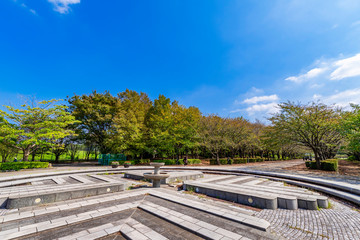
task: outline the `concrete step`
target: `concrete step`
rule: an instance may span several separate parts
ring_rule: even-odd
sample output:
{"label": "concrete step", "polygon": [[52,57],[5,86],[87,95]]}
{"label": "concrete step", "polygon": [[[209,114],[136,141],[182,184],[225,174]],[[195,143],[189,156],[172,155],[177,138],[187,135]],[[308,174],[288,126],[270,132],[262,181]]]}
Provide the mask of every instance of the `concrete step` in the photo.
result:
{"label": "concrete step", "polygon": [[239,212],[233,211],[208,204],[201,202],[191,200],[173,195],[168,194],[158,191],[152,191],[148,194],[160,198],[179,204],[205,212],[219,217],[228,219],[232,221],[240,223],[266,232],[270,225],[270,223],[265,220],[246,214]]}
{"label": "concrete step", "polygon": [[85,177],[80,175],[71,175],[70,178],[74,179],[82,183],[88,184],[92,184],[96,182],[92,181]]}
{"label": "concrete step", "polygon": [[6,208],[12,209],[49,203],[71,199],[75,199],[90,196],[100,195],[114,192],[125,191],[125,183],[117,182],[119,183],[114,183],[92,184],[91,185],[79,184],[59,185],[55,187],[47,187],[41,190],[35,191],[30,191],[22,193],[15,194],[11,194],[4,197],[8,197]]}
{"label": "concrete step", "polygon": [[158,205],[150,202],[145,201],[137,207],[147,212],[165,220],[197,235],[206,239],[217,239],[215,240],[224,239],[241,239],[245,240],[246,238],[236,233],[229,231],[225,229],[206,222],[200,220],[190,216],[179,213],[175,215],[172,210]]}
{"label": "concrete step", "polygon": [[89,206],[101,204],[117,200],[127,199],[133,197],[140,196],[148,193],[148,190],[141,190],[141,191],[121,193],[120,195],[119,193],[113,194],[109,194],[109,196],[98,198],[85,199],[81,200],[71,203],[66,203],[60,204],[53,206],[46,206],[43,208],[33,210],[21,211],[17,211],[13,212],[9,211],[7,212],[9,213],[3,216],[0,216],[0,224],[13,221],[17,221],[25,219],[32,217],[36,217],[44,215],[49,215],[56,212],[74,209],[80,207]]}
{"label": "concrete step", "polygon": [[[258,186],[229,184],[226,186],[231,187],[238,188],[245,191],[247,190],[252,191],[259,191],[264,193],[277,194],[279,195],[278,200],[278,207],[287,209],[296,210],[298,207],[313,210],[317,210],[317,207],[328,208],[328,198],[324,196],[317,194],[312,194],[309,192],[301,192],[291,191],[287,189],[276,188],[272,188],[267,186],[262,186],[261,188]],[[287,202],[288,203],[291,198],[292,201],[294,196],[297,199],[298,203],[294,203],[291,205],[284,205],[283,203]]]}
{"label": "concrete step", "polygon": [[165,240],[169,239],[165,237],[143,224],[139,222],[132,218],[126,220],[126,222],[122,227],[121,225],[120,231],[127,239],[134,240]]}
{"label": "concrete step", "polygon": [[123,226],[123,224],[127,221],[125,220],[121,220],[114,222],[105,224],[92,228],[75,233],[59,238],[56,239],[59,240],[73,240],[77,239],[80,240],[87,240],[101,238],[120,232],[120,230]]}
{"label": "concrete step", "polygon": [[[192,181],[190,182],[185,182],[184,185],[186,190],[193,190],[198,193],[202,193],[209,196],[218,198],[242,204],[264,209],[278,209],[277,200],[277,195],[273,194],[263,194],[258,192],[250,191],[243,191],[239,189],[231,188],[215,184],[201,183]],[[292,201],[296,201],[293,198]]]}
{"label": "concrete step", "polygon": [[34,224],[31,224],[3,231],[0,232],[0,239],[4,240],[11,239],[15,239],[26,236],[31,235],[36,235],[41,234],[46,231],[53,231],[59,228],[65,228],[63,227],[71,228],[72,225],[77,224],[81,222],[88,221],[92,221],[97,218],[104,218],[108,215],[121,212],[129,209],[136,208],[141,201],[137,201],[135,202],[115,205],[110,207],[100,209],[92,211],[89,211],[74,215],[67,216],[59,218],[55,218],[47,221],[42,222],[38,222]]}

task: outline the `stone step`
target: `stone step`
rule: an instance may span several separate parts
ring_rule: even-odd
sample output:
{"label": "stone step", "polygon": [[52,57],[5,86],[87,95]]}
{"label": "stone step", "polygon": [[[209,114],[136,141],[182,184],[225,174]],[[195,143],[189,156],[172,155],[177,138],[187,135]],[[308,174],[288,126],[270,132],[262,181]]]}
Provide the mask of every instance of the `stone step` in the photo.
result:
{"label": "stone step", "polygon": [[152,196],[158,197],[163,199],[169,201],[188,207],[196,209],[213,215],[231,220],[263,231],[267,231],[270,225],[270,223],[265,220],[246,214],[226,209],[212,205],[201,202],[199,202],[176,196],[168,194],[158,191],[152,191],[148,193]]}
{"label": "stone step", "polygon": [[227,176],[222,175],[221,176],[217,176],[213,177],[213,176],[206,178],[204,178],[197,181],[199,182],[203,182],[201,183],[210,182],[215,182],[220,181],[226,179],[232,179],[235,177],[232,175],[225,175]]}
{"label": "stone step", "polygon": [[112,178],[110,178],[104,175],[97,175],[93,174],[95,175],[90,175],[90,177],[95,178],[99,180],[101,180],[107,182],[112,182],[110,183],[114,182],[118,182],[118,181]]}
{"label": "stone step", "polygon": [[[186,190],[193,190],[198,193],[202,193],[209,196],[218,198],[242,204],[264,209],[278,209],[277,200],[277,195],[273,194],[263,194],[258,192],[252,191],[243,191],[239,189],[224,187],[226,186],[221,186],[216,184],[202,183],[191,181],[183,183]],[[296,201],[295,197],[292,201]]]}
{"label": "stone step", "polygon": [[255,177],[247,176],[238,176],[240,177],[236,177],[233,179],[227,180],[218,182],[218,184],[222,184],[224,185],[229,184],[236,183],[249,180],[250,179],[254,178]]}
{"label": "stone step", "polygon": [[65,217],[52,219],[50,220],[33,224],[22,226],[18,228],[15,228],[0,232],[0,239],[4,240],[11,239],[15,239],[29,235],[40,234],[45,231],[53,230],[53,231],[60,227],[71,227],[71,225],[86,221],[91,221],[97,218],[102,218],[114,213],[118,213],[128,209],[136,208],[139,205],[140,201],[136,201],[136,202],[121,204],[110,207],[100,209],[93,211],[84,212],[79,214],[67,216]]}
{"label": "stone step", "polygon": [[179,213],[173,214],[175,212],[170,209],[154,204],[150,202],[145,201],[137,207],[147,212],[165,220],[197,235],[206,239],[217,239],[215,240],[224,239],[241,239],[245,240],[246,238],[238,234],[219,227],[184,214]]}
{"label": "stone step", "polygon": [[94,184],[88,185],[81,185],[74,184],[64,185],[60,185],[56,187],[51,187],[41,190],[34,192],[21,193],[14,195],[9,195],[7,202],[6,207],[11,209],[15,208],[19,208],[54,202],[80,198],[90,196],[100,195],[114,192],[125,191],[125,184],[119,182],[117,183]]}
{"label": "stone step", "polygon": [[134,240],[166,240],[168,239],[157,232],[139,222],[132,218],[129,219],[125,221],[127,222],[122,226],[121,225],[120,231],[127,239]]}
{"label": "stone step", "polygon": [[51,179],[57,184],[66,184],[67,183],[64,179],[59,177],[56,177]]}
{"label": "stone step", "polygon": [[275,190],[269,189],[265,186],[258,186],[229,184],[225,186],[219,184],[199,183],[193,182],[185,182],[186,186],[190,186],[191,190],[193,187],[196,192],[203,193],[210,196],[215,197],[248,205],[261,208],[270,208],[266,204],[267,198],[275,198],[277,203],[271,202],[270,209],[277,209],[278,207],[288,209],[295,210],[299,207],[311,210],[316,210],[320,207],[324,208],[328,208],[328,198],[324,196],[318,195],[298,193],[289,192],[278,189]]}
{"label": "stone step", "polygon": [[[324,196],[318,194],[316,195],[304,192],[293,192],[286,189],[275,188],[275,189],[266,186],[258,187],[260,186],[242,185],[228,184],[227,186],[241,189],[243,191],[249,190],[252,191],[259,191],[264,193],[277,194],[279,195],[278,200],[278,207],[287,209],[296,210],[298,205],[302,208],[313,210],[317,210],[318,206],[322,208],[328,208],[328,198]],[[284,201],[287,201],[287,204],[290,204],[288,200],[293,200],[293,196],[297,199],[298,203],[292,205],[293,207],[284,206]]]}
{"label": "stone step", "polygon": [[87,240],[100,238],[120,232],[120,230],[123,226],[123,224],[127,221],[125,220],[121,220],[114,222],[105,224],[92,228],[68,235],[57,239],[58,240],[76,240],[74,239],[83,240]]}
{"label": "stone step", "polygon": [[112,201],[117,200],[125,199],[142,195],[147,194],[149,190],[142,190],[140,191],[123,193],[119,194],[119,193],[108,196],[95,199],[83,200],[78,201],[69,204],[65,203],[63,204],[59,204],[55,206],[47,206],[41,209],[32,210],[19,212],[19,211],[14,212],[8,211],[9,214],[0,217],[0,224],[5,222],[16,221],[24,219],[31,217],[36,217],[49,214],[60,211],[69,210],[77,208],[80,206],[84,207],[85,206],[95,205]]}
{"label": "stone step", "polygon": [[92,184],[96,182],[92,181],[85,177],[78,175],[71,175],[70,178],[74,179],[82,183],[88,184]]}

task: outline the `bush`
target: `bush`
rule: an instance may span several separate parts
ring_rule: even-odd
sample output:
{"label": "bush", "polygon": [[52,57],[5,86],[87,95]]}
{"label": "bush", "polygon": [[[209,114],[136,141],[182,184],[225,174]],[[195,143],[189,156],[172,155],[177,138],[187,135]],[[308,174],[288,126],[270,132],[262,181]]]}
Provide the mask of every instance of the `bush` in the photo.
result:
{"label": "bush", "polygon": [[0,163],[0,170],[4,171],[7,170],[15,170],[17,171],[21,169],[41,168],[45,168],[49,167],[49,163],[47,162],[3,162],[5,163]]}
{"label": "bush", "polygon": [[135,164],[138,165],[146,165],[150,163],[150,159],[137,159],[136,161],[135,159]]}
{"label": "bush", "polygon": [[[154,160],[151,162],[164,162],[166,166],[167,165],[176,165],[176,160],[174,159],[165,159],[163,160]],[[189,165],[194,164],[200,164],[201,162],[201,160],[199,159],[188,159],[188,163]],[[179,164],[182,165],[184,164],[183,159],[179,159]]]}
{"label": "bush", "polygon": [[234,164],[246,164],[247,163],[247,159],[245,158],[234,158]]}
{"label": "bush", "polygon": [[[321,170],[330,171],[337,171],[338,169],[338,160],[334,159],[332,159],[328,160],[322,161],[320,166]],[[307,168],[312,169],[317,169],[316,161],[309,161],[305,162]]]}

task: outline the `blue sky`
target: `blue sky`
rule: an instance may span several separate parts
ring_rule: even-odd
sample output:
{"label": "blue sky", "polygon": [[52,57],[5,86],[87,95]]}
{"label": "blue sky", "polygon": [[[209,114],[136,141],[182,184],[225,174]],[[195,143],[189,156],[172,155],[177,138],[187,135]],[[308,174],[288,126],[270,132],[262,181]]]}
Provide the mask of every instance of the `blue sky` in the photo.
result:
{"label": "blue sky", "polygon": [[1,0],[0,5],[0,105],[19,102],[19,95],[36,95],[37,99],[65,98],[74,94],[85,94],[95,90],[102,92],[108,90],[114,94],[129,89],[146,92],[153,99],[162,94],[187,106],[197,106],[204,114],[217,113],[226,117],[244,116],[251,120],[264,119],[277,111],[276,105],[287,100],[304,102],[320,101],[345,107],[350,103],[360,103],[360,1],[352,0],[315,1],[311,0],[251,0],[247,1],[177,0],[102,1],[86,0]]}

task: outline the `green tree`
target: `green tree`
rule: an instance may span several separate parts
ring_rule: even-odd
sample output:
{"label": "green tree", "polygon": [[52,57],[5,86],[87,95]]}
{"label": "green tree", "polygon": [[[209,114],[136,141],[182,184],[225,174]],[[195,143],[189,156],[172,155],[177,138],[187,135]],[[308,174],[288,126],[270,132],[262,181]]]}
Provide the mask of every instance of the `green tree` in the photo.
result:
{"label": "green tree", "polygon": [[220,161],[219,156],[220,152],[226,148],[230,144],[227,135],[228,131],[226,125],[226,119],[220,117],[216,115],[210,115],[208,116],[203,116],[200,121],[199,135],[201,140],[201,144],[209,151],[216,160],[218,165],[220,165]]}
{"label": "green tree", "polygon": [[341,114],[341,110],[321,103],[313,103],[305,105],[292,103],[292,102],[279,104],[280,112],[274,115],[270,120],[272,122],[272,126],[277,135],[282,137],[288,141],[311,149],[314,153],[318,168],[320,168],[320,161],[323,160],[334,157],[343,139],[337,128]]}
{"label": "green tree", "polygon": [[52,146],[53,142],[68,136],[74,134],[73,130],[66,128],[70,125],[76,122],[73,116],[66,111],[67,107],[62,105],[53,105],[53,103],[59,100],[51,100],[47,101],[43,101],[35,103],[31,106],[26,104],[22,105],[19,109],[9,106],[5,106],[7,111],[0,110],[0,115],[3,119],[0,136],[0,142],[5,143],[6,145],[22,151],[23,155],[23,161],[27,161],[30,154],[41,147],[48,146]]}
{"label": "green tree", "polygon": [[127,90],[118,94],[118,98],[120,99],[120,107],[123,114],[116,115],[114,119],[115,127],[118,133],[116,139],[119,143],[119,146],[123,146],[126,151],[131,153],[134,156],[140,156],[141,158],[146,151],[146,142],[144,138],[144,134],[146,131],[145,121],[145,117],[152,104],[152,103],[147,94],[141,92],[140,94],[135,91],[129,90]]}
{"label": "green tree", "polygon": [[350,153],[356,160],[360,160],[360,106],[358,105],[351,104],[352,110],[353,111],[344,112],[339,127],[339,129],[347,141],[346,148]]}
{"label": "green tree", "polygon": [[89,95],[84,95],[80,96],[76,95],[68,99],[70,112],[79,122],[75,126],[80,140],[96,144],[101,153],[105,154],[108,153],[112,153],[118,147],[114,139],[117,135],[117,131],[114,120],[119,115],[123,115],[120,108],[120,102],[118,98],[113,96],[108,92],[100,93],[94,91]]}

